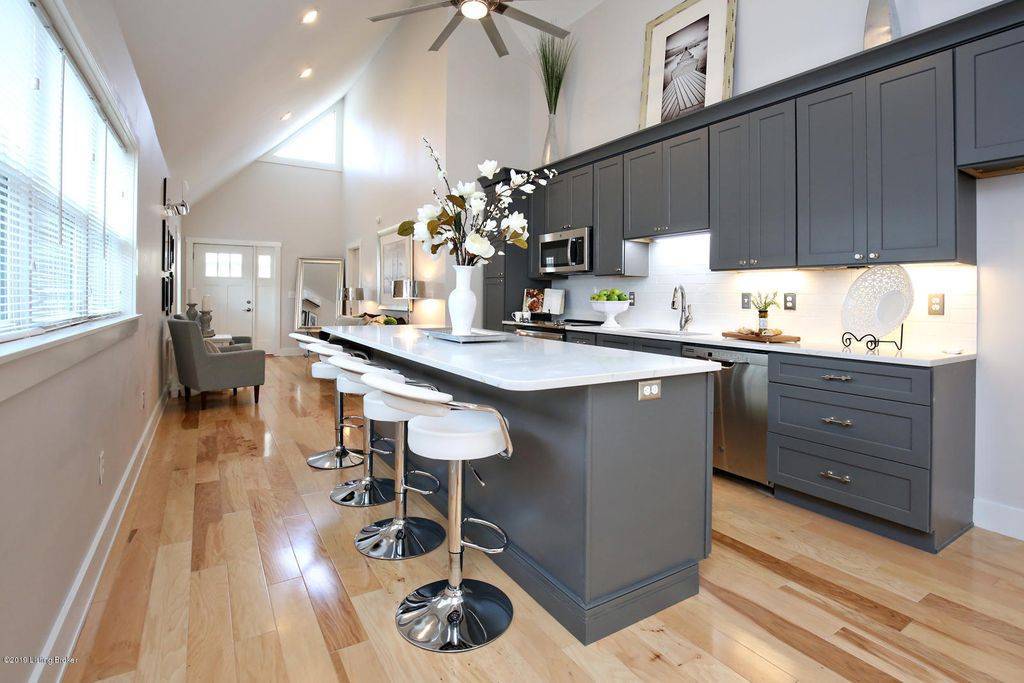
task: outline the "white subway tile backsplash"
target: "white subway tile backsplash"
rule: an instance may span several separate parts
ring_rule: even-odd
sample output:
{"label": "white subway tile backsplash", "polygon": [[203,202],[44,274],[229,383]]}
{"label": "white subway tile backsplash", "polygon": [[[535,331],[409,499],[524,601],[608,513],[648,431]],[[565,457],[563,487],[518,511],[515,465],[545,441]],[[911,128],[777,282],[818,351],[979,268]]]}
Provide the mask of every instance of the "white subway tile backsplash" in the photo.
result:
{"label": "white subway tile backsplash", "polygon": [[[575,276],[554,283],[554,287],[566,290],[566,317],[600,319],[588,304],[590,294],[601,289],[614,288],[636,292],[636,305],[616,318],[625,326],[676,327],[679,313],[670,309],[672,291],[676,285],[682,284],[694,309],[693,331],[719,332],[743,326],[756,326],[756,311],[741,309],[741,292],[778,291],[780,306],[783,292],[798,293],[797,311],[771,310],[770,323],[807,340],[838,340],[842,333],[841,308],[849,287],[862,271],[857,269],[785,270],[730,272],[711,272],[709,268],[710,236],[706,233],[658,238],[651,245],[650,275],[646,278]],[[915,264],[906,266],[915,289],[915,303],[904,327],[907,343],[943,347],[977,348],[977,274],[976,267],[956,264]],[[931,293],[944,293],[946,297],[946,316],[927,316],[926,296]]]}

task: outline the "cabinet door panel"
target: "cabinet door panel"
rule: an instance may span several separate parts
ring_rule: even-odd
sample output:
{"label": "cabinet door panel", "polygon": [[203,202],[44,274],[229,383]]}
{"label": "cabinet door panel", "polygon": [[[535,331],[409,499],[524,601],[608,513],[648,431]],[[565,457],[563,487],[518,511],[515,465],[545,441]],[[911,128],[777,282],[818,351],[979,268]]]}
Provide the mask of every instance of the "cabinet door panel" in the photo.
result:
{"label": "cabinet door panel", "polygon": [[676,137],[663,143],[664,178],[666,197],[668,234],[707,230],[709,225],[708,130],[705,128]]}
{"label": "cabinet door panel", "polygon": [[712,270],[727,270],[747,267],[748,253],[748,154],[749,150],[748,117],[744,115],[710,126],[710,223],[711,237],[710,266]]}
{"label": "cabinet door panel", "polygon": [[626,154],[623,158],[624,166],[625,214],[624,234],[626,238],[645,237],[655,235],[659,228],[667,226],[666,210],[664,205],[662,147],[661,142]]}
{"label": "cabinet door panel", "polygon": [[561,231],[572,223],[572,203],[570,175],[560,175],[550,180],[546,188],[546,216],[543,234]]}
{"label": "cabinet door panel", "polygon": [[944,52],[868,76],[866,80],[868,189],[868,261],[887,262],[953,260],[956,256],[956,172],[954,160],[952,53]]}
{"label": "cabinet door panel", "polygon": [[594,190],[593,167],[589,166],[571,172],[568,177],[570,192],[570,219],[569,224],[574,228],[588,227],[594,225]]}
{"label": "cabinet door panel", "polygon": [[750,139],[750,155],[749,266],[754,267],[790,267],[796,265],[796,146],[795,101],[791,101],[756,111],[749,115]]}
{"label": "cabinet door panel", "polygon": [[962,165],[979,164],[1001,160],[1024,157],[1024,67],[1024,26],[964,45],[956,49],[957,162]]}
{"label": "cabinet door panel", "polygon": [[505,280],[501,278],[485,278],[483,286],[483,297],[484,301],[483,314],[483,325],[485,329],[501,331],[505,305]]}
{"label": "cabinet door panel", "polygon": [[623,271],[623,221],[624,217],[623,194],[623,169],[622,156],[596,163],[594,169],[594,219],[593,242],[594,259],[593,274],[598,275],[620,275]]}
{"label": "cabinet door panel", "polygon": [[866,262],[867,232],[866,199],[866,120],[864,79],[858,79],[797,99],[797,136],[798,266],[859,264]]}
{"label": "cabinet door panel", "polygon": [[636,345],[634,339],[626,337],[618,337],[601,334],[596,334],[596,346],[615,348],[626,350],[635,350]]}
{"label": "cabinet door panel", "polygon": [[546,209],[548,190],[546,186],[535,189],[529,200],[529,228],[530,236],[528,240],[528,276],[535,279],[541,278],[540,267],[539,238],[546,231]]}

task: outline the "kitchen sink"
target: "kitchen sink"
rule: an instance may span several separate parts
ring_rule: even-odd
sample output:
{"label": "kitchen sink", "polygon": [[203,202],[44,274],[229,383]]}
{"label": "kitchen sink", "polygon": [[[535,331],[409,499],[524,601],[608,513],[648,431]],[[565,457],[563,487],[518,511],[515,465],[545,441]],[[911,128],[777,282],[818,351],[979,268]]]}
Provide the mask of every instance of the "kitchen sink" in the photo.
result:
{"label": "kitchen sink", "polygon": [[655,328],[633,328],[628,330],[632,332],[657,334],[673,336],[708,336],[712,333],[702,332],[695,332],[691,331],[683,332],[677,329]]}

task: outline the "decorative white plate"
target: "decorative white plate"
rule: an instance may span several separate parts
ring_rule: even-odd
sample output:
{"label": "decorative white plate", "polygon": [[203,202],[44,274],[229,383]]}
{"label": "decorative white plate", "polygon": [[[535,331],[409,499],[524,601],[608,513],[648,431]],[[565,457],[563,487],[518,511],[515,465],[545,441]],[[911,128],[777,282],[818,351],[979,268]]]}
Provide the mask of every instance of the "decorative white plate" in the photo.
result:
{"label": "decorative white plate", "polygon": [[842,312],[842,322],[844,330],[858,337],[870,334],[880,339],[900,325],[910,313],[914,297],[913,287],[908,272],[900,265],[883,265],[868,268],[852,284],[845,299]]}

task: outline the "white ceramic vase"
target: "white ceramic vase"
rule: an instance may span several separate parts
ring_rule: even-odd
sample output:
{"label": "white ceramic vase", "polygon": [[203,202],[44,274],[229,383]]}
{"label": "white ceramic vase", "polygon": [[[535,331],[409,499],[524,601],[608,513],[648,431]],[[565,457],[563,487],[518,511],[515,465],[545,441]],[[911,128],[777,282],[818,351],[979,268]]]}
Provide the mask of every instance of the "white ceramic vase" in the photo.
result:
{"label": "white ceramic vase", "polygon": [[456,275],[456,287],[450,294],[448,298],[448,308],[453,335],[470,335],[477,302],[477,298],[471,287],[471,279],[475,266],[467,266],[453,265]]}

